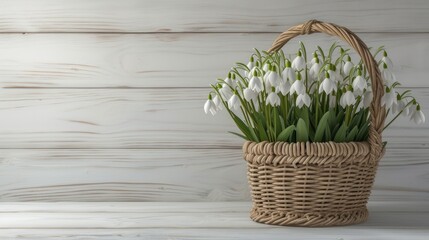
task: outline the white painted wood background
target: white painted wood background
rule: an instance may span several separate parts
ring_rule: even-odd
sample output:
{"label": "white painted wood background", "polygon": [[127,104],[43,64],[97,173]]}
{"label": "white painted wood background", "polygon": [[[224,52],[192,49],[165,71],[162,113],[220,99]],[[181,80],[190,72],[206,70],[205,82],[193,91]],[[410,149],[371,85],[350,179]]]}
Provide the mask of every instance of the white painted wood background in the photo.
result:
{"label": "white painted wood background", "polygon": [[[241,140],[225,132],[235,128],[226,115],[220,114],[214,118],[204,115],[202,108],[209,85],[216,77],[222,77],[235,61],[245,61],[255,47],[267,50],[277,34],[291,26],[314,18],[343,25],[358,33],[369,46],[385,45],[396,64],[396,74],[405,87],[411,88],[422,103],[425,112],[429,115],[429,87],[428,68],[429,46],[429,2],[424,0],[363,1],[269,0],[264,1],[138,0],[109,0],[99,1],[77,0],[2,0],[0,4],[0,113],[0,201],[241,201],[249,199],[246,177],[245,163],[241,158]],[[418,126],[400,119],[384,136],[389,143],[387,153],[381,163],[372,198],[379,200],[429,200],[429,128],[427,124]],[[326,45],[335,39],[318,34],[299,38],[310,45],[317,44]],[[296,45],[285,47],[286,52],[294,51]]]}

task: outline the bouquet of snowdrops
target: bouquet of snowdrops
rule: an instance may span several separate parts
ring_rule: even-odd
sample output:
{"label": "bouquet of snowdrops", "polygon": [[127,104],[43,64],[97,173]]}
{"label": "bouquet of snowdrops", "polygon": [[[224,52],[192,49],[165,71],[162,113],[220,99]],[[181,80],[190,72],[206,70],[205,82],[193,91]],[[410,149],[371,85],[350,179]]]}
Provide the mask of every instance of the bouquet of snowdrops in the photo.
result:
{"label": "bouquet of snowdrops", "polygon": [[[257,142],[267,141],[272,142],[280,141],[289,142],[324,142],[331,141],[340,142],[363,141],[367,140],[370,121],[369,116],[369,106],[372,99],[371,82],[362,61],[353,63],[349,53],[350,49],[344,49],[335,42],[326,53],[319,46],[309,58],[304,44],[300,42],[300,47],[293,59],[286,57],[283,51],[269,53],[256,50],[247,64],[237,63],[230,71],[225,79],[219,79],[216,84],[211,85],[212,89],[204,106],[205,112],[214,115],[221,109],[225,108],[242,133],[232,133],[247,140]],[[380,47],[372,54],[378,62],[385,88],[385,93],[382,99],[382,104],[389,117],[385,125],[385,129],[400,116],[408,117],[417,124],[425,122],[425,117],[417,100],[412,96],[410,90],[401,91],[397,88],[399,84],[391,70],[393,65],[384,48]]]}

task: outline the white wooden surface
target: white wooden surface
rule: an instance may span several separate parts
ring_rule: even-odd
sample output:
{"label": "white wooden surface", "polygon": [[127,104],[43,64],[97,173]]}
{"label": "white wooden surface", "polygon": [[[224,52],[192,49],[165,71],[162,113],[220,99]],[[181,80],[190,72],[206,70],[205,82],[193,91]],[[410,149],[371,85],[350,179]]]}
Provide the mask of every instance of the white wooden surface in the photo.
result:
{"label": "white wooden surface", "polygon": [[48,240],[57,239],[100,239],[104,240],[147,239],[153,240],[162,239],[217,239],[221,240],[238,239],[248,240],[259,239],[316,239],[321,240],[344,239],[350,240],[359,239],[396,240],[410,239],[417,240],[426,240],[429,234],[429,217],[428,212],[429,206],[427,202],[371,202],[369,206],[370,216],[368,221],[360,225],[325,228],[307,228],[271,226],[252,222],[249,218],[250,202],[186,203],[182,202],[158,203],[63,203],[1,203],[0,208],[0,239],[44,239]]}
{"label": "white wooden surface", "polygon": [[[207,87],[217,78],[224,78],[231,66],[237,61],[246,62],[255,47],[264,50],[268,49],[278,33],[191,33],[117,34],[2,34],[0,38],[0,71],[2,78],[0,87],[77,88],[87,87],[94,88],[134,88],[138,87],[161,88],[182,87],[180,88]],[[405,87],[427,87],[427,62],[422,60],[428,58],[429,48],[429,33],[363,33],[358,35],[370,46],[376,48],[384,44],[395,64],[395,74]],[[301,37],[291,41],[283,50],[288,54],[296,53],[299,39],[304,41],[310,49],[318,45],[329,47],[334,40],[343,43],[339,39],[319,34]]]}
{"label": "white wooden surface", "polygon": [[[395,72],[405,87],[411,87],[421,102],[425,112],[429,113],[429,84],[427,80],[427,58],[429,54],[429,2],[421,0],[405,1],[309,1],[278,0],[260,1],[208,1],[192,0],[170,1],[105,0],[101,1],[16,0],[1,2],[0,15],[0,143],[0,201],[241,201],[250,199],[245,177],[245,165],[240,152],[241,140],[225,132],[235,128],[224,113],[213,118],[204,115],[202,109],[208,86],[216,77],[223,77],[230,66],[237,61],[245,61],[253,47],[267,49],[278,33],[295,24],[314,18],[344,25],[357,32],[371,46],[385,45],[396,64]],[[428,124],[419,127],[400,119],[384,136],[389,142],[387,155],[382,161],[375,185],[373,200],[429,200]],[[308,45],[320,44],[325,46],[334,39],[321,35],[301,37]],[[284,48],[286,52],[294,52],[296,45]]]}
{"label": "white wooden surface", "polygon": [[[178,201],[237,201],[250,199],[248,191],[246,176],[246,166],[239,149],[228,149],[220,152],[219,149],[58,149],[47,151],[43,149],[20,150],[10,149],[1,151],[4,157],[1,161],[0,176],[0,198],[4,201],[80,201],[97,201],[97,199],[107,199],[113,201],[170,201],[174,199]],[[417,149],[406,152],[402,149],[391,149],[387,153],[379,168],[371,200],[392,200],[429,201],[427,194],[427,153],[425,149]]]}
{"label": "white wooden surface", "polygon": [[361,32],[427,32],[429,28],[427,24],[427,15],[429,8],[425,0],[412,0],[404,1],[400,0],[378,1],[367,0],[355,1],[328,0],[323,2],[315,0],[302,0],[298,1],[290,0],[249,1],[243,0],[218,0],[214,1],[186,0],[177,1],[173,0],[97,0],[93,1],[81,0],[36,0],[7,0],[2,3],[2,13],[0,21],[0,31],[7,32],[150,32],[174,32],[178,31],[195,32],[276,32],[283,31],[288,26],[300,23],[306,20],[315,18],[333,22],[341,21],[342,24]]}

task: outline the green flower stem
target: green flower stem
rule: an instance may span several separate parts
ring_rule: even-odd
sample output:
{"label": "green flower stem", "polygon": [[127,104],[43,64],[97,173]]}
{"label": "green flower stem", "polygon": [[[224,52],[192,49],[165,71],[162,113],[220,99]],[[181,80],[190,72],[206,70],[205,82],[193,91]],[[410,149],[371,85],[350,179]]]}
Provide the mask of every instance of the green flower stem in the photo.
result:
{"label": "green flower stem", "polygon": [[314,104],[316,116],[315,122],[316,124],[315,123],[316,128],[318,126],[319,118],[319,106],[318,108],[319,100],[319,95],[317,91],[316,92],[316,96],[315,103],[317,104]]}
{"label": "green flower stem", "polygon": [[349,126],[351,119],[351,108],[352,108],[351,106],[347,106],[346,108],[346,112],[345,121],[347,126]]}
{"label": "green flower stem", "polygon": [[[307,63],[307,54],[305,46],[301,41],[300,44],[300,49],[301,47],[303,57],[306,63]],[[304,69],[305,73],[304,71],[305,77],[305,81],[306,91],[308,91],[308,69],[306,65]]]}
{"label": "green flower stem", "polygon": [[406,108],[412,104],[413,102],[414,101],[409,101],[411,102],[408,102],[402,110],[383,128],[383,131],[391,125],[402,113],[405,109]]}
{"label": "green flower stem", "polygon": [[266,126],[267,124],[266,128],[267,132],[266,130],[268,136],[268,140],[271,141],[270,127],[271,123],[270,125],[270,119],[269,106],[267,105],[265,105],[265,110]]}

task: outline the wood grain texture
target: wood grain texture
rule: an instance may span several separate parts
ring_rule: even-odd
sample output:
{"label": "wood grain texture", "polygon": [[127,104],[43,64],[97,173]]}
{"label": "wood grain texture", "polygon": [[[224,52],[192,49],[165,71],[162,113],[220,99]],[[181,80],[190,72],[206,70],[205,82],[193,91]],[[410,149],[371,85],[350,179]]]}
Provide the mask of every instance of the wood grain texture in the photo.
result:
{"label": "wood grain texture", "polygon": [[361,239],[365,235],[365,239],[390,240],[411,239],[422,240],[427,238],[429,225],[428,204],[424,202],[369,202],[370,217],[368,221],[360,225],[331,228],[304,228],[282,227],[260,224],[250,221],[249,216],[250,202],[186,203],[174,203],[72,203],[68,204],[60,203],[43,204],[39,203],[4,204],[0,208],[2,216],[0,220],[0,238],[7,239],[15,238],[22,239],[100,239],[104,240],[137,239],[244,239],[285,239],[285,235],[293,239]]}
{"label": "wood grain texture", "polygon": [[[139,0],[114,1],[17,0],[2,2],[0,14],[0,201],[193,201],[189,203],[140,205],[136,203],[17,205],[0,203],[0,239],[13,239],[261,239],[270,234],[270,239],[283,239],[285,235],[312,239],[353,239],[370,234],[373,239],[401,239],[411,236],[415,239],[424,239],[428,234],[427,204],[387,207],[384,202],[368,224],[339,230],[289,230],[254,224],[248,220],[248,204],[239,203],[198,205],[194,201],[240,201],[249,199],[245,163],[241,158],[240,148],[242,141],[226,132],[235,128],[224,112],[214,118],[203,114],[202,107],[210,80],[223,76],[234,62],[247,60],[253,48],[267,49],[280,31],[312,18],[333,22],[346,26],[357,32],[369,46],[385,45],[395,63],[397,76],[406,86],[414,88],[427,114],[429,109],[429,86],[426,80],[429,31],[428,20],[429,2],[423,0],[361,1],[272,0],[262,1]],[[428,175],[429,164],[427,156],[429,144],[428,124],[419,127],[401,119],[384,135],[389,142],[387,155],[381,164],[372,200],[429,200]],[[308,46],[329,44],[335,39],[319,35],[296,39],[305,41]],[[286,53],[295,53],[296,44],[285,48]]]}
{"label": "wood grain texture", "polygon": [[[331,240],[335,239],[362,240],[364,235],[364,240],[401,240],[405,239],[422,240],[427,240],[428,231],[425,229],[391,227],[386,224],[380,227],[369,228],[367,224],[360,227],[355,226],[351,226],[340,228],[329,228],[325,229],[317,228],[285,228],[267,227],[262,229],[242,228],[194,228],[177,228],[173,227],[161,228],[153,228],[143,229],[139,228],[131,229],[94,229],[90,228],[72,229],[0,229],[0,237],[5,240],[13,240],[17,239],[24,240],[97,240],[165,240],[169,239],[180,240],[259,240],[263,239],[278,240],[290,239],[303,240]],[[410,217],[417,220],[422,218],[413,214],[397,216],[399,218]],[[381,216],[380,220],[388,219],[391,216]]]}
{"label": "wood grain texture", "polygon": [[[269,48],[277,34],[179,34],[27,34],[23,35],[5,34],[0,35],[0,87],[79,88],[85,87],[100,88],[168,87],[206,87],[217,78],[223,78],[236,61],[247,62],[254,47],[264,50]],[[429,34],[388,33],[378,34],[359,34],[367,44],[375,48],[384,44],[395,64],[395,73],[404,86],[419,87],[427,87],[427,63],[421,59],[426,59],[429,51]],[[310,36],[300,37],[288,44],[283,50],[288,54],[295,54],[299,40],[304,41],[310,49],[318,45],[328,48],[332,42],[338,39],[320,34]]]}
{"label": "wood grain texture", "polygon": [[429,6],[428,2],[423,0],[412,0],[408,1],[394,0],[389,2],[368,0],[360,1],[350,1],[330,0],[321,2],[316,0],[304,0],[300,1],[286,0],[248,1],[242,0],[236,1],[220,0],[216,1],[186,0],[179,1],[169,0],[129,0],[117,1],[113,0],[97,1],[76,0],[72,1],[58,0],[15,0],[2,2],[2,15],[0,19],[0,32],[183,32],[279,32],[288,27],[313,18],[342,24],[358,32],[427,32],[429,28],[426,23]]}
{"label": "wood grain texture", "polygon": [[[226,112],[222,112],[214,117],[204,114],[203,107],[208,89],[191,89],[182,89],[11,89],[3,90],[0,96],[0,144],[1,148],[181,148],[240,148],[244,140],[226,132],[229,130],[236,131],[236,128]],[[384,133],[385,139],[388,143],[389,148],[427,148],[429,144],[428,124],[416,125],[404,118],[400,118]],[[423,111],[429,113],[429,92],[429,88],[414,89],[414,95],[422,103]]]}
{"label": "wood grain texture", "polygon": [[[0,201],[101,201],[178,201],[237,201],[250,200],[250,196],[246,176],[246,164],[239,149],[125,149],[39,149],[21,150],[11,149],[0,151]],[[429,200],[429,182],[426,176],[429,174],[429,162],[426,149],[409,150],[405,149],[389,149],[380,164],[371,200],[390,201],[401,200],[418,201]],[[3,202],[0,206],[0,212],[8,208]]]}

